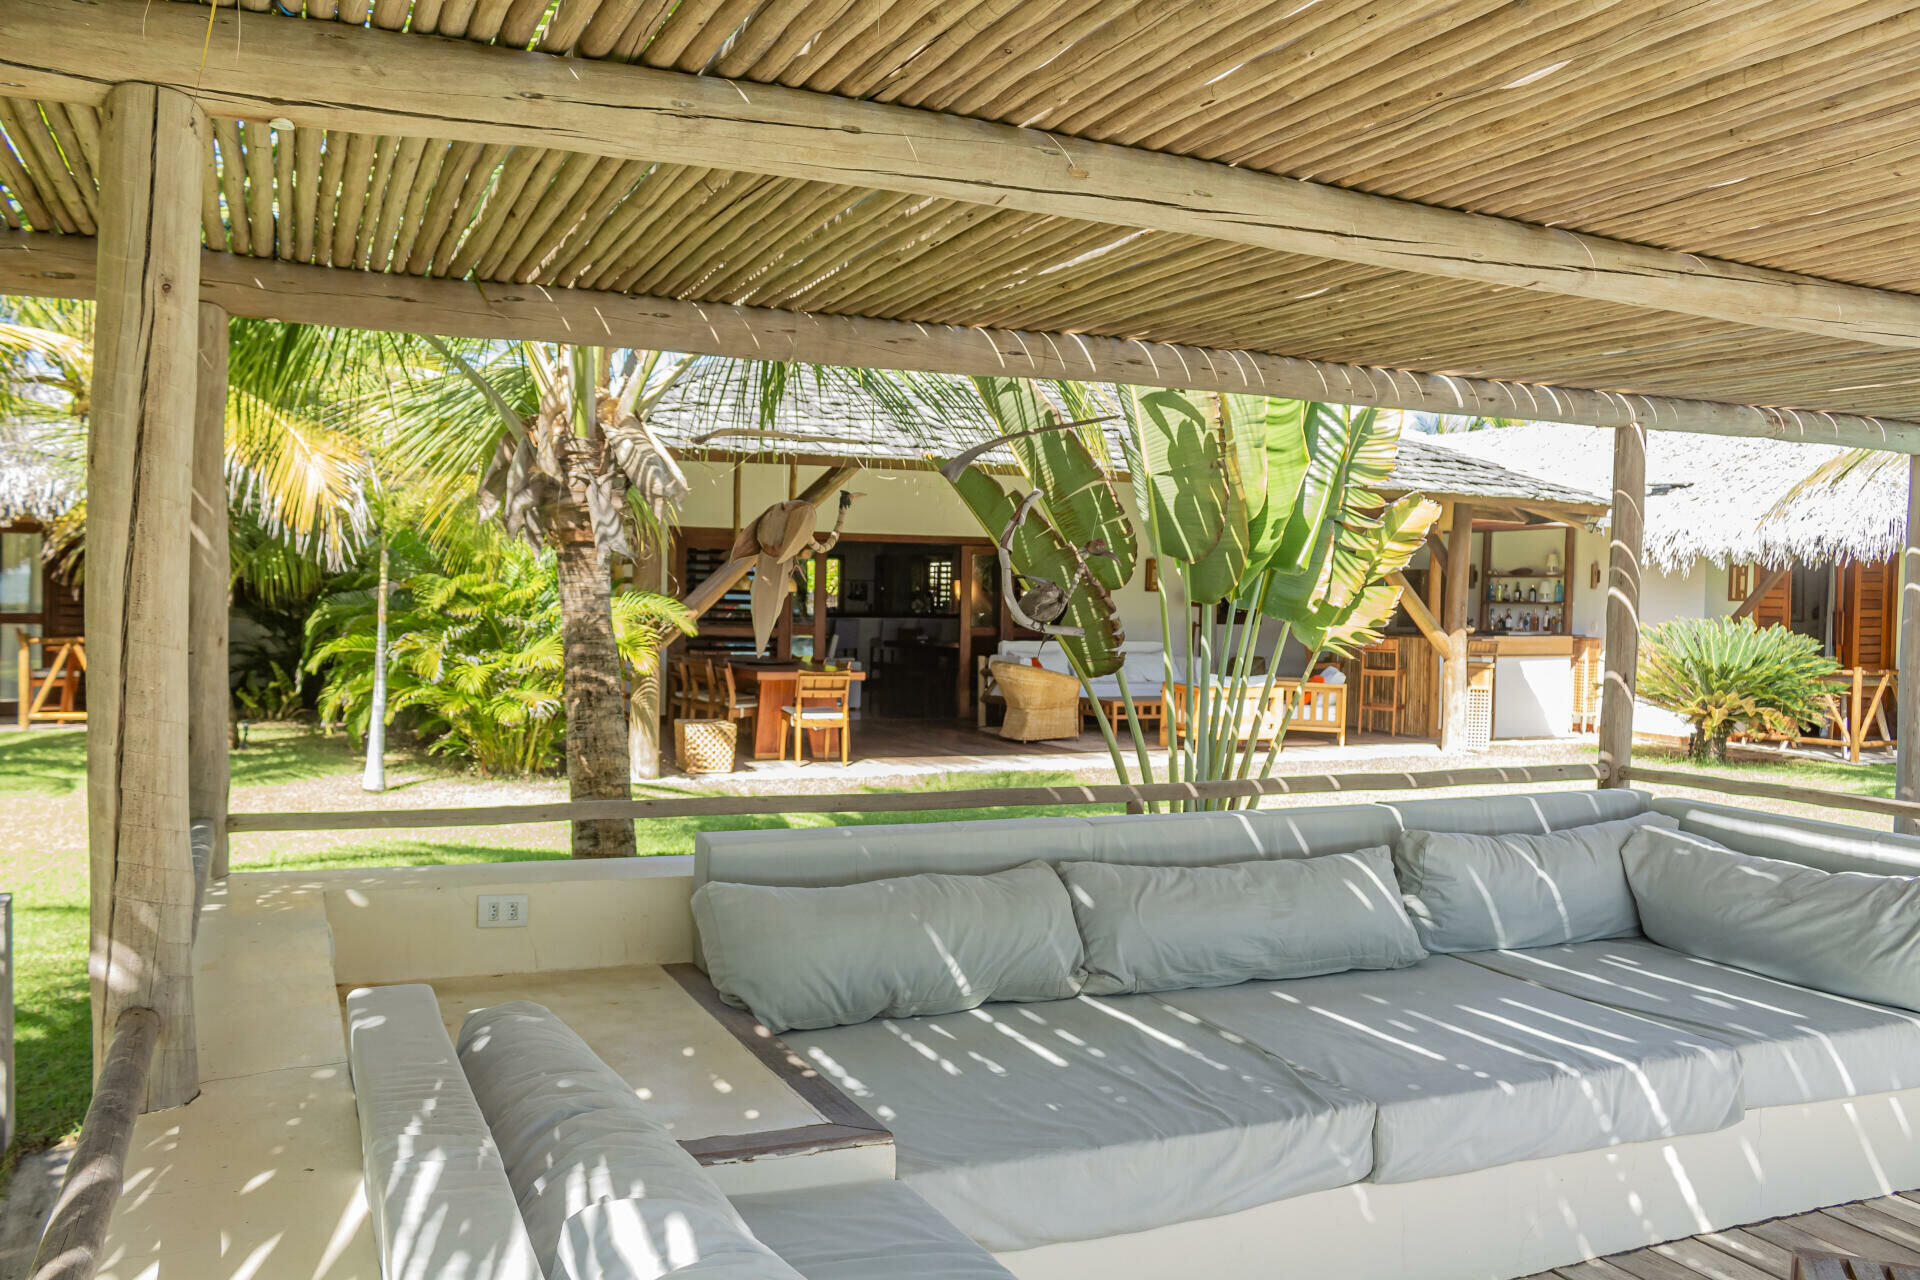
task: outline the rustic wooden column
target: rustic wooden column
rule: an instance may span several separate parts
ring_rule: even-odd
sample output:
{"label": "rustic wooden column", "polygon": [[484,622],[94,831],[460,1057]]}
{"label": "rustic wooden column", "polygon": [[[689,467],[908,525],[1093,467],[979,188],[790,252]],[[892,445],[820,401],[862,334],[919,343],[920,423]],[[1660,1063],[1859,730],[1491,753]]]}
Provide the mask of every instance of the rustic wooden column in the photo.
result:
{"label": "rustic wooden column", "polygon": [[1645,429],[1636,424],[1616,429],[1615,437],[1601,721],[1599,731],[1599,762],[1603,772],[1602,787],[1627,786],[1624,773],[1630,762],[1633,729],[1634,697],[1640,627],[1639,609],[1645,490]]}
{"label": "rustic wooden column", "polygon": [[97,1069],[124,1009],[151,1008],[161,1017],[158,1051],[142,1100],[143,1110],[184,1104],[199,1092],[190,969],[194,883],[190,851],[188,597],[192,477],[200,257],[199,178],[209,122],[186,95],[148,85],[123,83],[109,92],[104,106],[99,168],[98,299],[88,488],[86,625],[90,653],[88,758],[93,1040]]}
{"label": "rustic wooden column", "polygon": [[[1920,802],[1920,454],[1909,457],[1909,486],[1905,546],[1902,557],[1897,658],[1897,727],[1898,739],[1895,799]],[[1920,835],[1920,822],[1910,818],[1895,819],[1895,830],[1901,834]]]}
{"label": "rustic wooden column", "polygon": [[1446,752],[1465,750],[1467,741],[1468,621],[1471,603],[1469,586],[1474,506],[1466,503],[1452,503],[1451,524],[1447,539],[1447,561],[1444,575],[1442,624],[1447,634],[1449,651],[1443,670],[1441,749]]}
{"label": "rustic wooden column", "polygon": [[189,716],[189,807],[191,819],[212,821],[213,839],[209,879],[224,879],[228,870],[227,814],[229,785],[229,673],[228,652],[230,552],[228,529],[228,498],[224,466],[229,321],[225,310],[203,302],[198,309],[198,363],[193,429],[191,561],[188,604]]}

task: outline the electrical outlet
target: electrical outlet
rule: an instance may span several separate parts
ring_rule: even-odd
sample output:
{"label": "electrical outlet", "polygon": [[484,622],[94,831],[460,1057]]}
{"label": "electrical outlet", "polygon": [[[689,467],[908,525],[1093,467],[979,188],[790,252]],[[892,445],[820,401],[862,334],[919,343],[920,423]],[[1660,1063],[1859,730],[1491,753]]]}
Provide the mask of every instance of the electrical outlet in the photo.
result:
{"label": "electrical outlet", "polygon": [[499,894],[495,895],[478,895],[478,928],[502,928],[521,927],[527,924],[529,912],[529,896],[525,894]]}

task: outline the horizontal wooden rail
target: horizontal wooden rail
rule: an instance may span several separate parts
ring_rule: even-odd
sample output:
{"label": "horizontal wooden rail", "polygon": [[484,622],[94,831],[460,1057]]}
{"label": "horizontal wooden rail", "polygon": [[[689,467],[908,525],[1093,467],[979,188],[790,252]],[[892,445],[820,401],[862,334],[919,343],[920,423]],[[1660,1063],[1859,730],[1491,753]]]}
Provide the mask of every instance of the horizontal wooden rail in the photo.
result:
{"label": "horizontal wooden rail", "polygon": [[131,1145],[135,1120],[141,1111],[162,1019],[153,1009],[127,1008],[119,1017],[61,1191],[34,1258],[32,1280],[93,1280],[112,1214],[123,1188],[125,1161]]}
{"label": "horizontal wooden rail", "polygon": [[1095,805],[1562,782],[1594,782],[1601,776],[1597,764],[1559,764],[1539,766],[1484,767],[1408,772],[1358,772],[1195,783],[1064,785],[968,790],[697,797],[567,802],[531,805],[296,813],[233,813],[228,820],[229,833],[430,828],[594,820],[778,815],[798,813],[900,812],[1055,805]]}
{"label": "horizontal wooden rail", "polygon": [[1894,817],[1920,819],[1920,803],[1910,802],[1797,786],[1646,767],[1631,763],[1622,773],[1630,783],[1698,789],[1731,795],[1782,800],[1829,808],[1846,809]]}

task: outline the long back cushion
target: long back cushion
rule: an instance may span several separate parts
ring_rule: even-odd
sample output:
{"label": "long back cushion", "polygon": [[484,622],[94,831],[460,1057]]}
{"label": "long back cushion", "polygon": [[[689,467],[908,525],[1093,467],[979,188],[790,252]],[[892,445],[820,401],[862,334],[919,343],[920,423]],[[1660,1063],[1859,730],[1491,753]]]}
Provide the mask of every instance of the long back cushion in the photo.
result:
{"label": "long back cushion", "polygon": [[1221,813],[1075,817],[699,833],[695,843],[694,887],[715,881],[770,886],[839,886],[925,873],[988,875],[1031,862],[1100,862],[1141,866],[1207,866],[1262,859],[1320,856],[1393,844],[1405,826],[1483,834],[1548,831],[1635,815],[1647,810],[1646,794],[1628,790],[1574,792],[1432,799],[1385,804],[1301,805]]}
{"label": "long back cushion", "polygon": [[1830,872],[1858,872],[1883,875],[1920,875],[1920,838],[1861,827],[1786,816],[1694,800],[1663,797],[1652,802],[1656,810],[1679,819],[1681,831],[1701,836],[1741,853],[1797,863]]}
{"label": "long back cushion", "polygon": [[694,887],[714,881],[767,885],[843,885],[921,873],[982,874],[1006,870],[1037,859],[1045,862],[1094,861],[1150,866],[1206,866],[1258,859],[1315,856],[1392,844],[1404,828],[1495,834],[1544,831],[1634,816],[1649,807],[1645,793],[1622,789],[1482,797],[1452,797],[1387,804],[1300,805],[1221,813],[1075,817],[699,833],[695,842]]}
{"label": "long back cushion", "polygon": [[414,984],[358,989],[347,998],[349,1061],[359,1118],[369,1207],[385,1275],[430,1280],[541,1280],[542,1275],[488,1125],[462,1071],[430,986]]}
{"label": "long back cushion", "polygon": [[538,1003],[515,1001],[470,1013],[459,1036],[459,1058],[497,1142],[534,1251],[550,1280],[650,1280],[669,1275],[713,1275],[735,1280],[798,1280],[798,1274],[756,1240],[720,1189],[646,1109],[627,1082],[603,1062],[564,1022]]}

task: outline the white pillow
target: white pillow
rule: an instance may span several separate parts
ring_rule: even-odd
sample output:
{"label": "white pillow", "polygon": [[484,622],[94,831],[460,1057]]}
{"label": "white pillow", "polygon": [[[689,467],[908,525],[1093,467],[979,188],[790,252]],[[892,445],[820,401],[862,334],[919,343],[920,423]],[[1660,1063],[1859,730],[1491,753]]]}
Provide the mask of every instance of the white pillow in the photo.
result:
{"label": "white pillow", "polygon": [[1654,812],[1625,819],[1570,827],[1548,833],[1496,835],[1407,830],[1396,843],[1394,863],[1407,908],[1426,950],[1437,953],[1529,948],[1635,935],[1640,926],[1621,862],[1621,848],[1631,833],[1645,826],[1677,827],[1677,820]]}
{"label": "white pillow", "polygon": [[871,1019],[957,1012],[991,1001],[1044,1001],[1076,997],[1082,986],[1081,944],[1064,888],[1051,866],[1036,861],[990,875],[919,874],[838,887],[767,886],[714,881],[694,892],[692,904],[710,976],[721,995],[745,1007],[774,1032],[857,1024]]}
{"label": "white pillow", "polygon": [[1650,829],[1635,834],[1627,843],[1622,857],[1646,936],[1663,946],[1832,994],[1920,1011],[1920,877],[1827,872],[1793,863],[1739,853],[1689,832]]}

